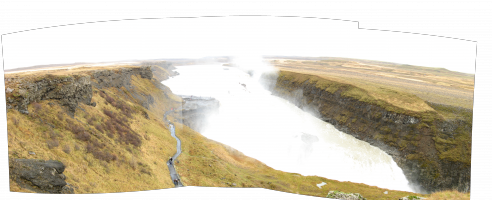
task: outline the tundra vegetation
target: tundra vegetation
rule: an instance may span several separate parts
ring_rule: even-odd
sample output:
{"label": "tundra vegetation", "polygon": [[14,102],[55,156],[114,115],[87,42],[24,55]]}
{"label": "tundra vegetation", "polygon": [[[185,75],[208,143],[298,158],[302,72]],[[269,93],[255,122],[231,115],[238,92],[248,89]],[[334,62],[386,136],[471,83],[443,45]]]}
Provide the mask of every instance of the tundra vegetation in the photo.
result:
{"label": "tundra vegetation", "polygon": [[[374,61],[339,58],[329,58],[322,60],[299,60],[277,59],[270,62],[280,70],[274,89],[274,94],[293,100],[299,106],[314,106],[322,117],[346,132],[360,139],[377,144],[385,150],[395,150],[400,153],[392,155],[395,160],[408,176],[419,182],[424,182],[431,191],[438,191],[444,189],[455,189],[469,192],[469,178],[471,162],[471,137],[474,75],[456,72],[443,69],[404,65]],[[415,124],[405,125],[395,121],[398,116],[417,119]],[[455,175],[462,172],[466,173],[463,179]],[[414,160],[419,168],[416,172],[415,165],[407,160]],[[420,178],[414,175],[420,173]]]}
{"label": "tundra vegetation", "polygon": [[[144,63],[153,72],[153,78],[144,78],[138,74],[132,75],[128,85],[117,87],[99,87],[95,84],[91,86],[91,104],[78,103],[72,116],[66,106],[60,104],[60,100],[55,98],[30,102],[27,106],[28,113],[22,113],[15,109],[7,109],[7,121],[9,158],[20,158],[50,160],[58,160],[65,164],[66,181],[75,188],[75,193],[105,193],[150,190],[174,187],[165,163],[176,151],[176,141],[171,135],[162,118],[165,111],[181,106],[181,98],[175,95],[159,82],[173,75],[172,65],[162,63]],[[288,173],[273,169],[254,159],[246,156],[231,147],[208,139],[185,125],[175,122],[176,133],[182,142],[182,153],[175,164],[185,186],[237,187],[257,187],[299,194],[326,197],[329,191],[336,190],[348,193],[358,193],[368,199],[396,199],[406,196],[430,196],[408,192],[395,191],[359,183],[343,182],[315,176],[304,176],[294,173]],[[138,68],[142,66],[106,66],[104,67],[82,67],[65,70],[48,70],[44,71],[6,74],[6,87],[14,90],[6,93],[7,99],[25,100],[30,98],[29,93],[23,89],[23,84],[38,80],[69,79],[74,80],[80,77],[89,76],[92,83],[98,83],[93,76],[94,71],[100,70],[107,71],[111,74],[119,74],[123,68]],[[18,192],[32,192],[21,187],[14,181],[10,179],[10,190]],[[140,96],[153,96],[152,101],[146,100]],[[64,84],[57,84],[54,90],[60,90]],[[358,95],[357,88],[348,95]],[[322,182],[327,184],[319,188],[315,185]],[[169,115],[171,121],[180,116]]]}
{"label": "tundra vegetation", "polygon": [[[461,162],[468,166],[471,165],[471,133],[469,130],[472,125],[472,114],[471,109],[430,102],[420,98],[413,94],[402,91],[389,89],[383,86],[374,87],[368,84],[353,84],[354,80],[348,83],[339,79],[333,79],[329,77],[304,74],[287,71],[281,71],[280,78],[291,82],[300,83],[308,82],[315,85],[316,87],[331,93],[340,92],[341,96],[354,99],[358,101],[373,105],[377,105],[387,111],[415,117],[423,120],[415,126],[420,129],[431,128],[433,133],[436,133],[432,139],[435,141],[436,147],[439,152],[440,159]],[[434,123],[438,120],[446,120],[450,121],[460,119],[463,124],[455,130],[456,137],[447,137],[438,135]],[[352,116],[351,113],[344,113],[338,117],[337,121],[343,124],[356,124],[357,116]],[[392,141],[391,134],[383,134],[376,136],[387,141]],[[384,126],[380,126],[381,133],[390,133],[392,130]],[[402,140],[397,147],[405,148],[409,140]],[[375,113],[375,118],[381,118],[380,113]],[[412,135],[410,134],[405,137],[419,137],[419,135]],[[452,146],[458,148],[451,148],[448,144],[452,144]],[[350,118],[352,123],[346,121]],[[358,128],[365,129],[362,126]],[[320,110],[321,113],[325,111]]]}

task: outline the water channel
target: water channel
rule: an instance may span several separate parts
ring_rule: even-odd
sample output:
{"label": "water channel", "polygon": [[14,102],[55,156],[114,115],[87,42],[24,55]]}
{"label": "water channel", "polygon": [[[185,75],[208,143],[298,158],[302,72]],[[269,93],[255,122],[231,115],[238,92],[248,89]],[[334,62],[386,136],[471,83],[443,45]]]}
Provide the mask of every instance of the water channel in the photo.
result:
{"label": "water channel", "polygon": [[356,182],[395,190],[412,191],[403,173],[390,156],[378,148],[370,145],[338,130],[332,125],[313,116],[310,112],[302,110],[282,98],[274,96],[260,85],[257,77],[253,76],[238,68],[222,66],[222,64],[213,64],[209,65],[199,65],[179,66],[176,70],[179,75],[162,82],[176,94],[185,95],[210,96],[220,101],[219,112],[211,117],[208,124],[202,129],[201,134],[208,138],[228,145],[258,160],[275,169],[305,175],[316,175],[336,180]]}

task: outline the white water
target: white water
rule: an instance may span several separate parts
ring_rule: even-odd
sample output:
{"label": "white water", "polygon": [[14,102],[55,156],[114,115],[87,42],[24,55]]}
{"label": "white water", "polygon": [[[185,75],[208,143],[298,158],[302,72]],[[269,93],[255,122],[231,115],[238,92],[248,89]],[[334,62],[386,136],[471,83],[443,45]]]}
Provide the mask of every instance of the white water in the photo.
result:
{"label": "white water", "polygon": [[402,171],[396,164],[391,157],[381,150],[340,131],[330,124],[323,121],[300,109],[283,99],[273,96],[258,83],[257,78],[252,78],[246,73],[236,68],[224,67],[219,64],[216,65],[197,65],[176,67],[180,75],[161,82],[170,87],[174,94],[205,96],[210,96],[219,100],[221,105],[219,110],[219,114],[212,116],[208,125],[201,133],[208,138],[228,145],[278,170],[298,173],[304,175],[315,175],[337,180],[362,183],[395,190],[412,191]]}

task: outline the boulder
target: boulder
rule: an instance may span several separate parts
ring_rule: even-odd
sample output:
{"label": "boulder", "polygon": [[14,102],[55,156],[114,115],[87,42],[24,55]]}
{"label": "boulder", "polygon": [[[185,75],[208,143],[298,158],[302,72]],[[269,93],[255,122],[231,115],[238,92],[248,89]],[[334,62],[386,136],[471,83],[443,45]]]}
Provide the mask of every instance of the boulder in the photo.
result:
{"label": "boulder", "polygon": [[335,199],[352,200],[366,200],[366,198],[363,198],[363,196],[357,193],[346,193],[338,191],[334,190],[336,191],[330,191],[326,197],[329,198]]}
{"label": "boulder", "polygon": [[149,119],[149,116],[147,112],[145,111],[142,112],[144,117],[147,119]]}
{"label": "boulder", "polygon": [[422,197],[416,196],[405,196],[407,197],[403,197],[398,200],[423,200],[427,199]]}
{"label": "boulder", "polygon": [[66,176],[62,173],[65,169],[64,164],[59,161],[52,160],[44,161],[46,160],[26,159],[9,159],[9,175],[11,179],[18,183],[21,187],[40,193],[74,193],[74,190],[65,182]]}

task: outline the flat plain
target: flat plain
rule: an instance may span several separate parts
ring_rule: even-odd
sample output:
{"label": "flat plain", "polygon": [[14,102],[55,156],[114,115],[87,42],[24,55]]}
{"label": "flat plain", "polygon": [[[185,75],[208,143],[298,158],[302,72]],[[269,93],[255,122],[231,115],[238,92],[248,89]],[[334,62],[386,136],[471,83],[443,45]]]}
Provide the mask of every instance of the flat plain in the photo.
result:
{"label": "flat plain", "polygon": [[432,110],[432,107],[419,105],[419,101],[409,102],[402,101],[400,96],[392,91],[398,91],[415,95],[424,101],[439,104],[449,105],[469,109],[473,108],[474,74],[470,74],[452,71],[442,68],[433,68],[375,61],[343,58],[328,58],[330,59],[310,60],[278,59],[269,59],[270,63],[280,70],[315,75],[325,79],[353,85],[368,91],[374,97],[385,101],[391,103],[396,106],[416,111]]}

